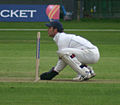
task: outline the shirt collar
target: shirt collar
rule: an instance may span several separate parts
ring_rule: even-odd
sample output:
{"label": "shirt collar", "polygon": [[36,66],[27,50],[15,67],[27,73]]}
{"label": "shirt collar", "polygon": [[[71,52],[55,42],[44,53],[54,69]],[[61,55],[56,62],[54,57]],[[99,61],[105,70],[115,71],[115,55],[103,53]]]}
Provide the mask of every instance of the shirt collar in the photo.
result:
{"label": "shirt collar", "polygon": [[58,33],[54,36],[53,40],[56,42],[58,42],[59,37],[60,33]]}

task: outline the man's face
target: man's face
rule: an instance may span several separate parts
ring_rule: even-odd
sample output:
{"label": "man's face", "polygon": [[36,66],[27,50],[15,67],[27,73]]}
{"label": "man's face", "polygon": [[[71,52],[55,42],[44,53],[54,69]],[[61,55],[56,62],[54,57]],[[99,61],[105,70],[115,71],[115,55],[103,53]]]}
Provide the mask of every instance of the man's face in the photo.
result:
{"label": "man's face", "polygon": [[56,29],[55,29],[52,27],[48,27],[48,34],[50,37],[54,37],[56,33]]}

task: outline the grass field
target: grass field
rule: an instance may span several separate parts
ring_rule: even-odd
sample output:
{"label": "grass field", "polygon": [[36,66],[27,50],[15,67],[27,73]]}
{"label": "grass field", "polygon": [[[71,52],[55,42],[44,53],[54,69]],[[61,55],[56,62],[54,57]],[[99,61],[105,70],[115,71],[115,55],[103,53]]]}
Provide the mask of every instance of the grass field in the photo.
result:
{"label": "grass field", "polygon": [[[80,31],[82,32],[77,31],[67,32],[68,33],[74,33],[82,36],[86,38],[96,45],[97,45],[100,51],[101,57],[98,63],[90,66],[93,66],[97,75],[97,76],[89,81],[84,82],[58,81],[40,81],[34,84],[35,70],[36,44],[36,39],[37,31],[0,31],[0,105],[119,105],[120,103],[119,96],[120,98],[120,72],[119,74],[120,68],[120,31],[113,31],[115,32],[107,31]],[[47,71],[56,64],[57,60],[58,60],[56,52],[57,51],[57,47],[51,38],[48,37],[47,32],[43,31],[41,33],[40,66],[40,73]],[[116,29],[120,30],[120,21],[83,21],[85,20],[79,22],[75,21],[71,22],[64,22],[63,24],[66,29],[77,29]],[[46,28],[43,23],[7,23],[1,22],[0,29],[15,29],[13,28],[22,29],[37,29],[42,28],[40,29]],[[65,80],[66,78],[70,80],[76,75],[72,69],[68,66],[54,79],[61,79]]]}

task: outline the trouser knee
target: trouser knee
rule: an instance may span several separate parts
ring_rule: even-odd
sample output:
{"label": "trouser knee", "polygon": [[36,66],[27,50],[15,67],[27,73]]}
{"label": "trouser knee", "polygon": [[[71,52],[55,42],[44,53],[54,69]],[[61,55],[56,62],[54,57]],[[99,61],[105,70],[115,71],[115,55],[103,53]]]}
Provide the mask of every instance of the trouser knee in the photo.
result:
{"label": "trouser knee", "polygon": [[63,57],[65,55],[69,55],[73,54],[65,50],[59,50],[61,51],[57,51],[57,53],[59,57]]}

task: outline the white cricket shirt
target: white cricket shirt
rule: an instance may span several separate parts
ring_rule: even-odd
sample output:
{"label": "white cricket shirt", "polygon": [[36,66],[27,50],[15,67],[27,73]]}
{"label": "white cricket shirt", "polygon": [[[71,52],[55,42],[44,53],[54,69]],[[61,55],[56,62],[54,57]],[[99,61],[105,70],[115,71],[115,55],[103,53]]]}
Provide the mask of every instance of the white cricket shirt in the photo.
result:
{"label": "white cricket shirt", "polygon": [[80,36],[77,36],[73,34],[67,34],[63,32],[62,33],[58,33],[54,36],[53,40],[55,41],[58,47],[58,50],[61,50],[65,48],[70,48],[85,49],[93,49],[97,47],[95,46],[91,43],[91,42],[84,38]]}

